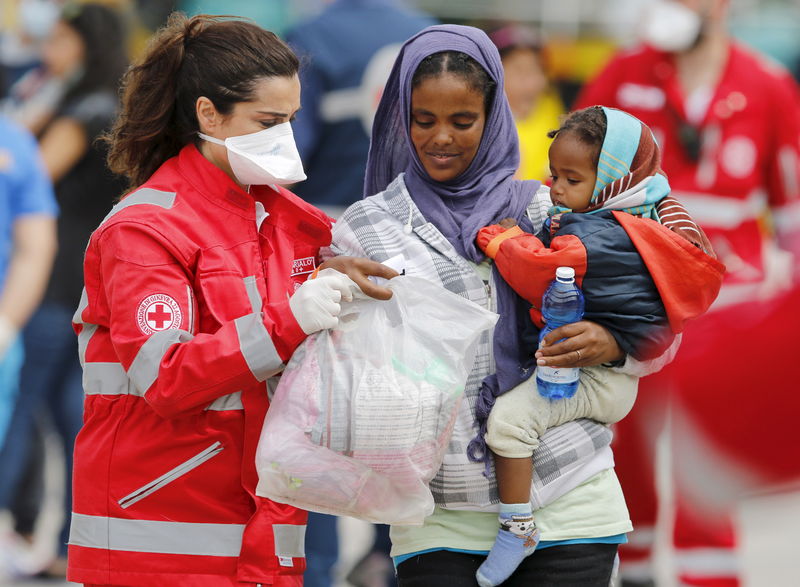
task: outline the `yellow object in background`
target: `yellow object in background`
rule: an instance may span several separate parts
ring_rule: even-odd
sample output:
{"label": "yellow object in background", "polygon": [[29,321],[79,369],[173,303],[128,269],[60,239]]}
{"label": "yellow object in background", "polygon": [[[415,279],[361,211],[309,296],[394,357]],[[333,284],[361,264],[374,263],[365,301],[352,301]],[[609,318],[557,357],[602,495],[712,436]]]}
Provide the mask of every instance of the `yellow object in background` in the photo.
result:
{"label": "yellow object in background", "polygon": [[17,22],[17,8],[15,2],[4,2],[0,6],[0,30],[11,30],[16,28]]}
{"label": "yellow object in background", "polygon": [[608,39],[602,38],[588,38],[554,37],[549,39],[546,49],[546,55],[550,75],[556,79],[562,79],[580,82],[585,82],[596,74],[610,59],[615,53],[618,47],[615,43]]}
{"label": "yellow object in background", "polygon": [[520,166],[515,176],[519,179],[546,180],[549,176],[548,152],[551,140],[546,134],[560,126],[560,118],[565,112],[563,100],[551,81],[552,75],[548,57],[551,51],[539,32],[521,23],[512,22],[489,32],[489,37],[498,49],[501,57],[505,74],[504,88],[515,122],[520,142]]}
{"label": "yellow object in background", "polygon": [[536,104],[528,116],[516,122],[520,145],[520,167],[517,175],[518,179],[534,179],[544,181],[550,176],[549,169],[548,151],[551,141],[547,136],[548,132],[558,128],[560,124],[560,118],[565,111],[562,101],[554,90],[550,89],[541,95]]}

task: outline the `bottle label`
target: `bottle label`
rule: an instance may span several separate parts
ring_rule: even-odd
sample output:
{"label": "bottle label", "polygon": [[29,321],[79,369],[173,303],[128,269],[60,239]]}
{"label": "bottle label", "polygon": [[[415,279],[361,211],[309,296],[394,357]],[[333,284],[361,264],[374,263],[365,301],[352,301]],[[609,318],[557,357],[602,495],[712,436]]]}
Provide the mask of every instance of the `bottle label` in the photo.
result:
{"label": "bottle label", "polygon": [[580,368],[559,368],[543,366],[538,366],[536,369],[537,377],[542,380],[550,383],[559,384],[567,384],[575,382],[579,377]]}

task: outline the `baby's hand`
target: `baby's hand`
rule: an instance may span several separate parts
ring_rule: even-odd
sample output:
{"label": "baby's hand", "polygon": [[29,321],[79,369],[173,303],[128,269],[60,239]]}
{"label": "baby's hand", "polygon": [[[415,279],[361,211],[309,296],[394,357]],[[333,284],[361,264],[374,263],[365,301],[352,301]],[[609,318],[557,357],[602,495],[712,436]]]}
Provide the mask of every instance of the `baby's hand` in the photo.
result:
{"label": "baby's hand", "polygon": [[508,229],[512,228],[517,225],[517,223],[515,219],[511,218],[503,218],[499,223],[500,226],[506,229]]}

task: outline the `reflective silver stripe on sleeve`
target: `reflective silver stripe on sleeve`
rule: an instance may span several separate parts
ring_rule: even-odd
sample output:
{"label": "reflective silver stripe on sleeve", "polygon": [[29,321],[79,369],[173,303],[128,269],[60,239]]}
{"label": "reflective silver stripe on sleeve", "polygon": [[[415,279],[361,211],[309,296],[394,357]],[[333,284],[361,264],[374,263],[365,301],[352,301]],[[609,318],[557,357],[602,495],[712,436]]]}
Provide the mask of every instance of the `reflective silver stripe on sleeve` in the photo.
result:
{"label": "reflective silver stripe on sleeve", "polygon": [[148,188],[143,188],[130,194],[114,206],[100,224],[101,226],[116,214],[128,207],[135,205],[148,204],[158,206],[165,209],[169,209],[173,207],[176,196],[175,192],[166,192]]}
{"label": "reflective silver stripe on sleeve", "polygon": [[85,286],[82,290],[81,297],[77,308],[74,314],[72,319],[73,323],[78,324],[83,324],[82,318],[82,314],[84,310],[88,307],[88,296]]}
{"label": "reflective silver stripe on sleeve", "polygon": [[89,362],[84,365],[83,374],[83,387],[86,395],[129,395],[143,396],[143,392],[138,390],[133,384],[121,364],[108,362]]}
{"label": "reflective silver stripe on sleeve", "polygon": [[259,381],[263,381],[283,368],[283,363],[261,319],[262,299],[258,290],[255,276],[248,276],[243,279],[247,295],[254,313],[235,320],[241,351],[253,375]]}
{"label": "reflective silver stripe on sleeve", "polygon": [[254,377],[259,381],[263,381],[284,368],[283,362],[273,344],[266,328],[263,323],[260,312],[256,314],[251,314],[235,319],[234,322],[237,332],[241,351],[248,366]]}
{"label": "reflective silver stripe on sleeve", "polygon": [[154,521],[122,519],[72,513],[69,544],[82,547],[136,552],[183,555],[236,557],[240,554],[244,524],[221,524]]}
{"label": "reflective silver stripe on sleeve", "polygon": [[78,337],[78,345],[79,359],[82,366],[85,366],[85,360],[86,350],[89,341],[96,330],[98,326],[85,323],[82,318],[82,313],[88,306],[88,295],[85,286],[82,291],[80,302],[72,319],[73,323],[77,325],[82,325],[82,329]]}
{"label": "reflective silver stripe on sleeve", "polygon": [[210,411],[244,410],[241,398],[241,391],[238,391],[218,398],[204,409]]}
{"label": "reflective silver stripe on sleeve", "polygon": [[85,395],[98,395],[102,394],[113,395],[129,393],[132,388],[128,377],[121,365],[117,363],[86,363],[86,352],[90,340],[97,330],[97,325],[85,323],[82,319],[82,313],[88,306],[88,297],[85,287],[82,292],[80,302],[72,319],[74,324],[82,325],[81,331],[78,335],[78,350],[79,360],[83,370],[82,375],[82,384]]}
{"label": "reflective silver stripe on sleeve", "polygon": [[301,558],[305,556],[304,544],[305,540],[306,525],[273,524],[273,529],[275,549],[275,555],[279,557],[284,557]]}
{"label": "reflective silver stripe on sleeve", "polygon": [[248,276],[243,279],[250,304],[254,313],[260,313],[262,308],[262,299],[258,291],[256,280],[255,276]]}
{"label": "reflective silver stripe on sleeve", "polygon": [[86,352],[88,344],[98,327],[92,324],[82,323],[82,329],[78,336],[78,347],[79,359],[83,367],[85,367],[86,361]]}
{"label": "reflective silver stripe on sleeve", "polygon": [[193,336],[187,331],[176,329],[170,329],[154,333],[140,348],[128,371],[128,376],[142,395],[150,388],[157,378],[161,360],[169,347],[176,343],[183,343],[192,340]]}

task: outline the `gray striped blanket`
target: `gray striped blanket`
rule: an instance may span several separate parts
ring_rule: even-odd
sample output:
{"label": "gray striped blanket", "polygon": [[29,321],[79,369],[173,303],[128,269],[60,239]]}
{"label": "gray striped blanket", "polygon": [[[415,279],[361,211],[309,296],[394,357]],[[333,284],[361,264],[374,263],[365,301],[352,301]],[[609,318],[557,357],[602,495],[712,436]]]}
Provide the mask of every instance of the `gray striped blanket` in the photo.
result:
{"label": "gray striped blanket", "polygon": [[[367,257],[380,262],[403,254],[406,274],[424,277],[484,307],[494,310],[491,281],[487,285],[478,274],[475,265],[461,257],[441,233],[424,218],[409,196],[401,174],[381,193],[358,202],[349,207],[334,226],[332,246],[323,255],[347,255]],[[445,508],[484,511],[495,510],[499,499],[493,471],[486,478],[483,464],[470,462],[466,453],[467,445],[476,433],[474,408],[481,382],[494,368],[490,330],[481,339],[451,440],[442,466],[430,485],[436,504]],[[588,420],[577,420],[547,431],[542,437],[540,446],[533,456],[535,474],[531,498],[535,507],[541,507],[572,489],[598,472],[613,467],[613,457],[609,445],[613,434],[607,427]],[[542,224],[550,204],[547,188],[541,188],[527,209],[534,226]]]}

